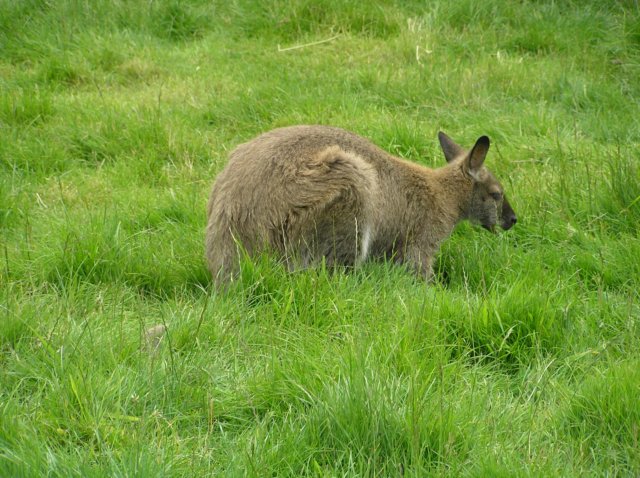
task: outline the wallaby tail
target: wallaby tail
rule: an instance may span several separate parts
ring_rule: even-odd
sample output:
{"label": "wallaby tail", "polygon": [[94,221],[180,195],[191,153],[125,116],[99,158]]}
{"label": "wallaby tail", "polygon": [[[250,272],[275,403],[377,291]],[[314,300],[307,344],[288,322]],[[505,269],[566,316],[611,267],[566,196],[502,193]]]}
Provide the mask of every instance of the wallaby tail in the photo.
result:
{"label": "wallaby tail", "polygon": [[242,254],[241,247],[234,237],[230,229],[222,227],[218,229],[214,224],[210,224],[207,233],[206,256],[209,269],[217,286],[226,284],[236,278],[239,271]]}

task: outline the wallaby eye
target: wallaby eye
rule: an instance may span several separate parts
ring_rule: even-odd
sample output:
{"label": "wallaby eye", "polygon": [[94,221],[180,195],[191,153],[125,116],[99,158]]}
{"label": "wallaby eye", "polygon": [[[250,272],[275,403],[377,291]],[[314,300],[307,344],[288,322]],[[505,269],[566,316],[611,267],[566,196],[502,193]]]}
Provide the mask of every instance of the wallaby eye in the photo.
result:
{"label": "wallaby eye", "polygon": [[501,200],[503,195],[502,194],[501,192],[493,192],[489,194],[491,195],[491,196],[495,201],[499,201]]}

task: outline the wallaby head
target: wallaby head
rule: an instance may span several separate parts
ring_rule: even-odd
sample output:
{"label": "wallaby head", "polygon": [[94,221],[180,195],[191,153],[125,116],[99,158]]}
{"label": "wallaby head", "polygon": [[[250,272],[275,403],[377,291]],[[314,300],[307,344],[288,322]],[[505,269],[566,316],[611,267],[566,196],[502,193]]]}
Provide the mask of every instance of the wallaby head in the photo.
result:
{"label": "wallaby head", "polygon": [[487,230],[494,231],[496,225],[500,225],[503,229],[508,230],[517,222],[517,217],[506,197],[502,186],[492,173],[483,165],[490,145],[490,139],[486,136],[480,137],[472,148],[468,151],[458,145],[444,133],[440,132],[438,137],[446,159],[449,164],[455,162],[460,164],[464,172],[473,182],[473,187],[466,212],[466,218],[472,222],[479,224]]}

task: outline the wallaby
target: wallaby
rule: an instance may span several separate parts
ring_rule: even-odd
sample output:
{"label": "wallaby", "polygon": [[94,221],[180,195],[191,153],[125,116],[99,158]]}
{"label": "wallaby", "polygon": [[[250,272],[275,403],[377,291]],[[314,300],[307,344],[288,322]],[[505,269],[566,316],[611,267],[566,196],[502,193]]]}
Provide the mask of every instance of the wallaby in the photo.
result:
{"label": "wallaby", "polygon": [[432,276],[432,262],[441,242],[449,236],[457,223],[465,218],[492,231],[497,223],[504,229],[510,229],[517,220],[499,182],[483,165],[490,143],[488,136],[481,136],[470,151],[466,151],[441,131],[438,136],[447,164],[439,169],[428,168],[391,155],[364,138],[342,129],[324,126],[293,126],[273,130],[237,147],[231,154],[228,164],[215,181],[208,205],[208,224],[206,232],[206,254],[209,268],[216,283],[226,283],[237,275],[241,256],[246,253],[250,257],[266,251],[285,259],[291,268],[310,266],[324,259],[327,265],[356,265],[368,258],[387,258],[407,264],[420,275],[428,279]]}

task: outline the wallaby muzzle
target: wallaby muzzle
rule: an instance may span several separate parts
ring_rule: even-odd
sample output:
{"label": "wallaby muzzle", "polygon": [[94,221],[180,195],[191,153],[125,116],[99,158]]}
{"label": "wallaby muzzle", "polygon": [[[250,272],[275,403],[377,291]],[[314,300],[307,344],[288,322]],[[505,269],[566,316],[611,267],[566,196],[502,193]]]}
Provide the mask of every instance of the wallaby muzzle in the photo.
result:
{"label": "wallaby muzzle", "polygon": [[517,217],[506,197],[503,197],[502,210],[501,218],[502,220],[501,225],[502,229],[507,230],[514,226],[517,221]]}

